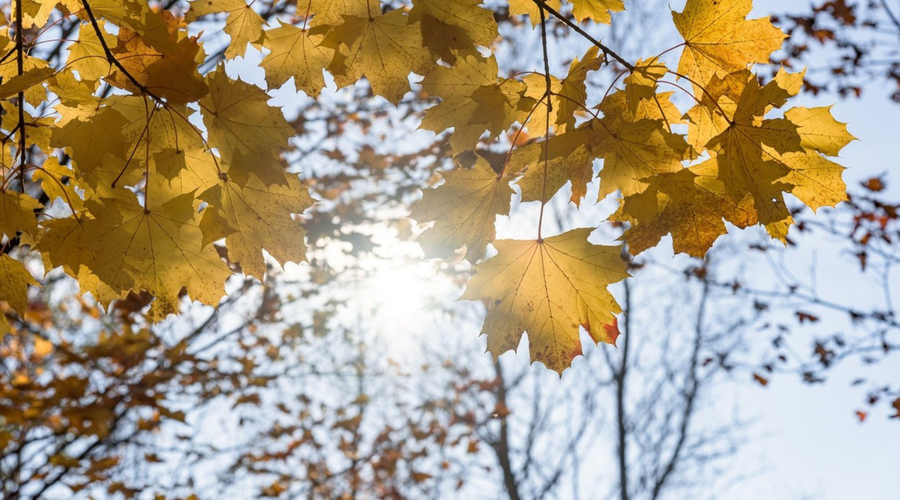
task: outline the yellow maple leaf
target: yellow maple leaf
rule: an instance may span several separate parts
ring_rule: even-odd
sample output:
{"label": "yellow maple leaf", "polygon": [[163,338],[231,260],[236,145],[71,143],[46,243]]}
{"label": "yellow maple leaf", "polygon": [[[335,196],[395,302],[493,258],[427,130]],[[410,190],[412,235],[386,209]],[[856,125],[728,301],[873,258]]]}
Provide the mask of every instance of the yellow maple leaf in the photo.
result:
{"label": "yellow maple leaf", "polygon": [[297,0],[297,10],[299,15],[305,16],[307,11],[314,16],[310,26],[337,26],[343,22],[343,16],[367,17],[381,14],[380,2],[373,2],[369,0]]}
{"label": "yellow maple leaf", "polygon": [[253,177],[243,187],[232,182],[220,183],[200,196],[211,205],[205,209],[201,225],[206,242],[225,234],[229,260],[239,263],[245,274],[262,279],[266,271],[266,264],[262,253],[264,249],[281,263],[306,261],[306,249],[303,230],[298,221],[292,218],[291,214],[300,214],[312,205],[313,201],[296,176],[290,175],[287,185],[273,185],[268,187]]}
{"label": "yellow maple leaf", "polygon": [[667,74],[668,70],[664,63],[661,63],[657,57],[646,59],[640,59],[635,63],[634,68],[624,80],[625,86],[625,96],[630,110],[634,112],[643,100],[651,100],[656,94],[658,80]]}
{"label": "yellow maple leaf", "polygon": [[88,246],[97,257],[90,268],[100,279],[123,297],[130,291],[145,290],[156,297],[155,310],[161,317],[176,312],[180,290],[184,287],[192,299],[215,306],[224,294],[224,281],[232,274],[211,245],[203,246],[194,193],[176,193],[164,182],[150,180],[143,206],[135,195],[123,192],[114,198],[102,198],[100,202],[92,201],[89,207],[95,218],[84,222]]}
{"label": "yellow maple leaf", "polygon": [[5,254],[0,254],[0,300],[6,300],[12,309],[16,311],[20,314],[24,314],[28,306],[27,295],[27,289],[29,285],[37,286],[38,283],[22,263]]}
{"label": "yellow maple leaf", "polygon": [[226,49],[225,56],[228,60],[245,55],[248,44],[258,44],[261,40],[265,21],[252,7],[253,2],[248,3],[244,0],[197,0],[190,2],[190,8],[185,14],[185,22],[192,22],[201,17],[213,14],[226,13],[224,32],[232,38]]}
{"label": "yellow maple leaf", "polygon": [[457,64],[450,68],[438,66],[422,81],[423,89],[430,94],[443,98],[439,104],[428,109],[422,119],[421,128],[439,133],[449,128],[455,128],[449,140],[451,148],[455,154],[475,148],[481,136],[487,132],[491,138],[498,136],[515,122],[523,120],[527,113],[526,108],[534,108],[534,100],[524,97],[525,84],[513,79],[499,80],[497,76],[498,69],[495,59],[469,55],[457,58]]}
{"label": "yellow maple leaf", "polygon": [[[528,15],[532,26],[536,26],[541,23],[540,8],[534,0],[509,0],[509,12],[511,16]],[[539,0],[558,12],[560,10],[561,4],[560,0]]]}
{"label": "yellow maple leaf", "polygon": [[534,99],[534,108],[530,113],[530,117],[526,126],[533,137],[547,134],[547,120],[549,112],[550,130],[560,134],[575,126],[576,114],[585,114],[588,109],[586,105],[587,93],[585,83],[588,72],[598,70],[603,62],[597,47],[590,47],[581,60],[576,58],[572,61],[567,76],[561,80],[551,75],[550,104],[553,110],[548,109],[547,86],[545,75],[536,73],[528,75],[523,79],[526,86],[525,96]]}
{"label": "yellow maple leaf", "polygon": [[[6,82],[11,80],[19,75],[17,57],[9,57],[4,60],[0,61],[0,81]],[[24,90],[25,98],[26,102],[32,106],[37,107],[46,100],[47,92],[45,88],[41,85],[32,85]],[[50,66],[46,60],[36,57],[31,56],[26,53],[23,58],[23,71],[29,73],[35,71],[43,71]],[[0,30],[0,48],[3,54],[14,54],[16,45],[9,37],[9,27],[2,27]]]}
{"label": "yellow maple leaf", "polygon": [[793,186],[790,192],[814,211],[824,206],[834,207],[839,203],[847,200],[846,185],[841,178],[844,167],[824,157],[838,155],[842,149],[856,138],[848,132],[846,124],[837,121],[833,116],[830,107],[814,108],[793,108],[785,111],[785,117],[798,127],[797,131],[804,151],[780,154],[765,147],[766,152],[791,170],[782,180]]}
{"label": "yellow maple leaf", "polygon": [[[65,69],[56,73],[48,82],[48,87],[58,98],[60,103],[65,107],[76,107],[80,104],[89,102],[94,99],[93,92],[97,82],[90,82],[87,80],[78,80],[71,70]],[[105,76],[109,73],[107,70],[100,75]]]}
{"label": "yellow maple leaf", "polygon": [[[630,106],[627,99],[627,92],[617,91],[606,97],[603,102],[594,107],[603,111],[605,120],[612,123],[621,122],[633,123],[643,119],[656,120],[662,120],[666,125],[666,129],[671,130],[671,126],[684,123],[683,114],[672,102],[671,97],[675,94],[671,92],[666,92],[655,94],[648,99],[640,99],[633,110]],[[621,124],[616,123],[613,127],[621,127]]]}
{"label": "yellow maple leaf", "polygon": [[86,106],[77,108],[57,107],[63,118],[52,132],[50,146],[64,148],[76,164],[83,176],[101,181],[91,174],[103,167],[105,157],[119,158],[123,167],[128,155],[126,149],[128,144],[123,131],[128,122],[122,114],[111,106]]}
{"label": "yellow maple leaf", "polygon": [[626,10],[622,0],[570,0],[573,6],[572,15],[580,22],[589,19],[598,23],[611,24],[611,13]]}
{"label": "yellow maple leaf", "polygon": [[425,75],[433,65],[433,55],[423,44],[421,25],[410,20],[403,10],[397,9],[382,15],[368,17],[344,16],[344,23],[335,27],[326,35],[323,44],[338,51],[329,68],[339,88],[354,84],[363,77],[367,78],[374,94],[379,95],[396,104],[410,89],[408,79],[410,73]]}
{"label": "yellow maple leaf", "polygon": [[[79,27],[78,38],[68,47],[69,55],[66,62],[67,68],[78,72],[81,81],[90,81],[96,83],[102,78],[109,74],[112,66],[96,32],[90,24],[84,24]],[[116,37],[106,32],[106,22],[101,19],[97,23],[108,47],[114,47],[116,43]]]}
{"label": "yellow maple leaf", "polygon": [[513,191],[507,180],[496,173],[485,159],[478,156],[472,169],[462,167],[441,174],[445,182],[434,190],[425,190],[422,200],[413,206],[410,217],[420,223],[435,222],[433,227],[425,231],[419,239],[427,257],[449,258],[459,248],[466,247],[466,259],[473,263],[483,256],[487,245],[496,237],[495,223],[497,215],[508,215]]}
{"label": "yellow maple leaf", "polygon": [[35,235],[38,231],[36,214],[42,206],[36,199],[26,194],[8,190],[0,190],[0,235],[4,235],[8,238],[15,238],[19,232]]}
{"label": "yellow maple leaf", "polygon": [[132,162],[141,164],[151,157],[167,149],[186,150],[205,147],[202,134],[189,120],[190,110],[185,103],[167,102],[164,107],[157,107],[150,98],[142,96],[111,96],[104,101],[121,113],[126,121],[122,131],[128,145],[126,149]]}
{"label": "yellow maple leaf", "polygon": [[[47,220],[42,223],[42,231],[34,247],[41,253],[46,273],[60,266],[68,274],[76,279],[83,293],[91,293],[95,300],[105,306],[114,300],[121,298],[121,291],[112,289],[90,270],[98,258],[105,258],[105,255],[98,255],[94,253],[90,238],[85,231],[85,218],[77,216]],[[134,286],[134,282],[128,276],[122,275],[119,285],[128,282],[128,289]]]}
{"label": "yellow maple leaf", "polygon": [[55,71],[51,68],[43,67],[45,68],[34,68],[23,73],[23,74],[14,76],[0,85],[0,100],[6,99],[21,92],[23,92],[43,82],[54,75]]}
{"label": "yellow maple leaf", "polygon": [[749,197],[738,203],[733,202],[725,192],[724,186],[716,177],[715,162],[708,161],[703,164],[675,172],[660,174],[649,179],[649,185],[645,191],[625,198],[612,219],[621,222],[629,222],[633,225],[620,238],[628,243],[630,254],[636,255],[656,245],[663,236],[671,233],[674,251],[701,258],[719,237],[727,232],[723,218],[740,228],[748,227],[757,223],[756,212]]}
{"label": "yellow maple leaf", "polygon": [[21,1],[23,27],[27,29],[34,27],[43,27],[49,19],[50,15],[58,2],[58,0],[12,0],[10,7],[10,12],[15,13],[19,3]]}
{"label": "yellow maple leaf", "polygon": [[498,35],[498,28],[492,11],[480,7],[481,0],[462,0],[449,2],[445,0],[415,0],[409,15],[410,21],[419,23],[422,29],[424,45],[436,55],[447,63],[454,64],[458,53],[474,54],[477,46],[488,47]]}
{"label": "yellow maple leaf", "polygon": [[469,281],[461,300],[486,300],[490,306],[482,330],[488,337],[488,350],[495,356],[517,348],[523,333],[527,332],[532,362],[539,362],[560,373],[571,365],[572,360],[582,353],[580,327],[584,327],[595,342],[615,343],[618,332],[615,315],[622,312],[607,287],[628,277],[619,247],[595,245],[587,242],[593,228],[582,228],[549,238],[534,241],[500,240],[493,243],[499,252],[496,256],[476,266],[476,275]]}
{"label": "yellow maple leaf", "polygon": [[656,174],[680,170],[688,148],[686,143],[681,135],[673,134],[669,129],[670,125],[661,120],[643,119],[631,122],[623,120],[621,116],[617,116],[614,109],[607,109],[604,104],[601,108],[605,117],[598,122],[600,126],[595,128],[599,136],[595,150],[597,156],[604,158],[603,168],[599,175],[601,180],[600,199],[619,189],[625,197],[642,191],[647,185],[646,179]]}
{"label": "yellow maple leaf", "polygon": [[759,219],[773,237],[784,241],[793,221],[783,199],[783,192],[795,192],[810,202],[812,208],[835,204],[843,199],[844,185],[840,175],[842,169],[821,157],[820,152],[834,155],[853,139],[844,126],[833,119],[827,109],[813,109],[797,108],[787,111],[784,118],[766,119],[765,115],[771,110],[786,103],[792,92],[800,90],[787,75],[760,87],[755,76],[747,72],[742,72],[743,91],[734,106],[720,107],[728,127],[707,144],[711,151],[726,192],[732,201],[739,202],[746,196],[751,196]]}
{"label": "yellow maple leaf", "polygon": [[143,91],[132,82],[132,78],[145,89],[157,97],[164,98],[168,101],[176,103],[184,103],[198,100],[208,91],[207,87],[198,71],[198,56],[201,47],[194,37],[181,36],[176,43],[177,50],[173,53],[161,53],[144,40],[140,34],[127,28],[120,28],[117,36],[118,44],[112,51],[130,77],[126,76],[118,67],[106,80],[115,85],[137,94]]}
{"label": "yellow maple leaf", "polygon": [[[168,54],[173,54],[178,51],[176,41],[172,36],[172,22],[173,14],[167,10],[151,9],[150,4],[144,0],[90,0],[86,4],[83,0],[79,0],[76,8],[71,10],[78,13],[79,17],[85,20],[89,17],[86,11],[88,6],[98,20],[102,18],[120,26],[129,28],[142,36],[145,42],[154,47],[157,51]],[[213,3],[207,0],[203,3]]]}
{"label": "yellow maple leaf", "polygon": [[295,129],[287,122],[279,109],[268,105],[269,96],[262,89],[239,80],[232,80],[221,70],[213,73],[208,79],[209,92],[200,102],[203,112],[203,120],[208,132],[208,146],[217,148],[223,161],[227,165],[230,178],[241,184],[246,183],[251,173],[268,185],[285,182],[284,170],[276,155],[277,151],[287,147],[289,138],[295,134]]}
{"label": "yellow maple leaf", "polygon": [[269,89],[278,88],[292,78],[296,89],[301,90],[311,97],[316,98],[325,86],[324,71],[334,56],[334,50],[321,45],[325,35],[311,33],[310,30],[302,29],[289,24],[280,23],[279,27],[264,32],[264,44],[271,52],[264,57],[260,64],[266,73],[266,81]]}
{"label": "yellow maple leaf", "polygon": [[[59,159],[55,156],[49,156],[39,169],[35,170],[32,175],[35,182],[40,182],[42,191],[46,194],[51,203],[57,199],[62,199],[64,203],[68,204],[70,208],[73,212],[79,212],[84,210],[83,200],[79,194],[75,191],[74,180],[76,177],[75,173],[67,167],[60,164]],[[63,180],[67,178],[70,179],[68,184]]]}
{"label": "yellow maple leaf", "polygon": [[745,19],[752,9],[752,0],[688,0],[682,13],[672,12],[675,24],[686,43],[678,67],[678,72],[690,78],[699,86],[705,86],[714,75],[722,77],[745,68],[748,64],[768,62],[770,54],[779,48],[786,36],[766,18],[750,20]]}
{"label": "yellow maple leaf", "polygon": [[593,178],[593,163],[597,157],[593,152],[599,138],[599,133],[593,128],[599,126],[597,120],[591,120],[575,129],[540,142],[533,143],[515,150],[512,154],[507,168],[513,173],[522,173],[523,177],[516,182],[521,189],[522,201],[547,201],[567,183],[571,182],[572,190],[571,201],[578,206],[586,194],[588,184]]}
{"label": "yellow maple leaf", "polygon": [[780,163],[788,167],[789,171],[784,177],[778,180],[791,185],[790,192],[806,205],[814,210],[825,206],[834,207],[840,202],[848,200],[846,185],[842,179],[842,173],[846,168],[814,152],[788,153],[780,155],[775,152],[768,152]]}
{"label": "yellow maple leaf", "polygon": [[785,117],[798,127],[797,132],[800,136],[801,145],[807,149],[818,151],[827,156],[837,156],[843,148],[856,138],[848,132],[846,124],[836,120],[831,113],[832,106],[812,108],[796,107],[785,111]]}

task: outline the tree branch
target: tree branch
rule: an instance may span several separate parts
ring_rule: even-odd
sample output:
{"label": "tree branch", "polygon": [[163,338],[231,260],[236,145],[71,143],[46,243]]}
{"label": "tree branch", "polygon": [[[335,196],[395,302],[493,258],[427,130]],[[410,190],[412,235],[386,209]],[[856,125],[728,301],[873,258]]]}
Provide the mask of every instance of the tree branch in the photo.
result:
{"label": "tree branch", "polygon": [[[491,443],[492,448],[494,449],[501,467],[505,486],[510,500],[521,500],[518,489],[518,482],[512,469],[510,454],[507,417],[504,415],[499,418],[500,422],[500,428],[498,440]],[[494,366],[498,382],[497,387],[497,402],[506,407],[506,388],[503,376],[503,372],[499,360],[494,360]]]}
{"label": "tree branch", "polygon": [[622,355],[620,364],[615,374],[616,386],[616,414],[618,443],[617,447],[620,482],[620,500],[629,500],[628,479],[627,434],[625,403],[625,385],[628,368],[629,349],[632,332],[630,319],[631,311],[631,292],[628,280],[624,280],[625,294],[625,311],[624,320],[625,334],[623,338]]}
{"label": "tree branch", "polygon": [[545,0],[532,0],[539,6],[561,21],[574,31],[576,32],[599,48],[605,54],[611,57],[621,64],[630,71],[634,71],[634,66],[622,57],[599,41],[594,38],[575,23],[570,20],[548,5]]}
{"label": "tree branch", "polygon": [[655,480],[651,498],[655,500],[660,497],[664,486],[679,463],[688,436],[690,423],[692,419],[699,386],[699,380],[697,376],[697,371],[699,367],[699,355],[703,340],[705,311],[709,296],[710,285],[708,280],[704,280],[700,303],[697,313],[694,338],[684,394],[684,406],[678,431],[678,438],[674,449],[661,474]]}
{"label": "tree branch", "polygon": [[[25,178],[24,176],[26,160],[26,130],[24,116],[24,110],[25,100],[23,91],[18,92],[18,141],[19,171],[20,191],[24,193],[25,187]],[[17,72],[19,76],[24,75],[24,38],[23,15],[23,4],[21,0],[16,3],[16,46]]]}
{"label": "tree branch", "polygon": [[89,18],[92,26],[97,36],[106,56],[109,62],[114,65],[144,94],[152,98],[157,102],[162,103],[162,99],[150,91],[142,84],[135,79],[124,67],[111,51],[103,35],[103,33],[95,17],[87,0],[82,0],[82,3]]}

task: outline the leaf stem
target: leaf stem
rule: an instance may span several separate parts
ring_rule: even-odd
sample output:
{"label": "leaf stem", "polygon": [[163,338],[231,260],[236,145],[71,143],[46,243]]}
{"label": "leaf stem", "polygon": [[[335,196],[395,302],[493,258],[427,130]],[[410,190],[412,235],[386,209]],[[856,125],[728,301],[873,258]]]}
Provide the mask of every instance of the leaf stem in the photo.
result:
{"label": "leaf stem", "polygon": [[541,18],[541,35],[543,54],[544,72],[546,88],[544,97],[547,99],[547,105],[544,148],[544,159],[543,180],[540,211],[538,225],[538,232],[537,241],[542,242],[542,226],[545,208],[547,202],[546,197],[549,162],[549,150],[550,118],[552,111],[552,84],[550,72],[548,49],[548,42],[546,28],[546,19],[545,6],[542,2],[538,4]]}

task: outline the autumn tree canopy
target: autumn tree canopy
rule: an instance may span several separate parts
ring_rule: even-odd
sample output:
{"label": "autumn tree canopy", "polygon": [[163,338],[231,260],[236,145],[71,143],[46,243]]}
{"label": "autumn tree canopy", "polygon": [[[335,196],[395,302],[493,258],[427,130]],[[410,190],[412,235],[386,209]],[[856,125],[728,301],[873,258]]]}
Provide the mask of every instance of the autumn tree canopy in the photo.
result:
{"label": "autumn tree canopy", "polygon": [[[142,292],[153,296],[151,315],[158,320],[177,312],[181,294],[214,307],[225,294],[224,281],[236,271],[263,281],[267,272],[263,250],[281,263],[306,259],[301,215],[315,202],[295,173],[288,173],[285,153],[301,130],[270,102],[270,93],[292,80],[296,90],[315,100],[329,81],[341,88],[367,82],[373,94],[396,106],[407,96],[433,105],[422,113],[419,128],[445,136],[456,168],[442,172],[443,183],[425,192],[409,217],[429,226],[419,238],[427,257],[465,257],[475,268],[463,298],[490,304],[483,329],[493,355],[515,349],[526,331],[532,358],[561,373],[581,351],[580,327],[598,342],[615,342],[619,307],[607,287],[628,277],[620,246],[600,246],[587,241],[592,230],[607,221],[593,220],[591,226],[554,235],[545,225],[544,205],[566,185],[571,186],[571,211],[616,195],[622,201],[610,220],[628,227],[622,238],[625,251],[637,255],[671,234],[675,251],[701,258],[726,231],[726,222],[740,228],[761,225],[775,239],[784,241],[794,221],[784,199],[789,193],[814,210],[846,200],[841,166],[832,160],[853,138],[826,108],[791,107],[788,101],[800,92],[805,72],[780,70],[767,82],[754,73],[754,65],[765,64],[787,37],[767,19],[749,19],[751,0],[691,0],[671,19],[684,41],[675,47],[655,47],[638,60],[628,60],[590,33],[628,5],[620,0],[512,0],[505,2],[415,0],[411,2],[299,0],[295,2],[200,0],[187,3],[95,0],[30,0],[11,3],[2,35],[6,49],[2,59],[3,137],[0,229],[5,236],[1,296],[13,311],[24,314],[28,287],[39,285],[21,259],[39,253],[47,272],[60,267],[103,305]],[[540,32],[543,66],[513,74],[502,73],[494,52],[499,42],[498,20],[525,20]],[[496,240],[495,220],[518,203],[540,204],[531,240]],[[563,75],[551,72],[550,22],[592,45]],[[222,62],[245,56],[250,46],[262,50],[266,89],[229,76]],[[221,53],[211,53],[196,35],[210,18],[222,19],[229,42]],[[616,71],[603,98],[589,101],[585,80],[606,66]],[[64,52],[46,53],[40,47],[59,39],[58,25],[73,19]],[[601,160],[599,199],[586,197],[597,159]],[[686,97],[690,109],[677,107]]]}

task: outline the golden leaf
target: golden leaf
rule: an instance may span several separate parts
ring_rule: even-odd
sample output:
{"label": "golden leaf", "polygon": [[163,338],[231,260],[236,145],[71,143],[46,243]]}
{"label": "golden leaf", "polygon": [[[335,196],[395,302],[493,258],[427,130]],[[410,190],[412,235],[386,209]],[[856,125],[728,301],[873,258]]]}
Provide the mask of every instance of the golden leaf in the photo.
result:
{"label": "golden leaf", "polygon": [[486,300],[490,304],[482,331],[488,338],[488,350],[495,356],[517,348],[523,332],[527,332],[532,362],[539,362],[560,373],[571,365],[572,360],[582,353],[580,327],[584,328],[595,342],[614,343],[618,334],[615,315],[622,311],[607,289],[608,285],[625,279],[628,275],[618,247],[593,245],[587,241],[593,228],[583,228],[570,231],[555,237],[532,241],[500,240],[493,243],[499,252],[496,256],[476,266],[476,273],[467,286],[462,300]]}
{"label": "golden leaf", "polygon": [[447,258],[460,248],[466,247],[466,259],[473,263],[483,256],[487,245],[496,237],[495,223],[497,215],[508,215],[513,191],[507,180],[498,175],[483,157],[477,157],[474,167],[470,170],[463,167],[442,174],[445,183],[432,190],[426,190],[421,201],[412,207],[411,218],[421,223],[435,221],[434,226],[423,233],[419,240],[427,257]]}

